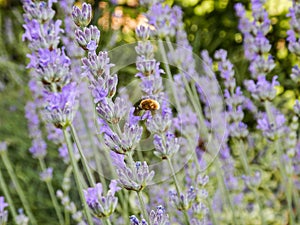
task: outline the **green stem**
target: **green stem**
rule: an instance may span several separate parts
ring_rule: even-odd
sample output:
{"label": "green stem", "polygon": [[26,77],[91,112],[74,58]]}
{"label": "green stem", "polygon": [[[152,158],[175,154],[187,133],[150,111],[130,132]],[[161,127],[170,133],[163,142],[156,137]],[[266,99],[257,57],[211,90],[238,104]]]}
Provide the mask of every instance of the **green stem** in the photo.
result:
{"label": "green stem", "polygon": [[[175,185],[177,193],[178,198],[180,201],[181,197],[180,195],[181,191],[180,188],[175,172],[171,161],[169,157],[167,157],[168,164],[170,168],[173,180],[174,180]],[[183,214],[184,214],[185,220],[188,223],[186,224],[190,224],[188,215],[187,214],[186,210],[182,210]]]}
{"label": "green stem", "polygon": [[32,224],[33,225],[37,225],[37,223],[35,217],[34,217],[29,204],[25,196],[26,196],[22,189],[14,172],[12,166],[8,157],[7,156],[6,152],[2,152],[1,156],[5,166],[14,185],[22,203],[24,207],[25,211],[29,218]]}
{"label": "green stem", "polygon": [[248,162],[246,151],[246,149],[242,141],[241,140],[237,140],[237,148],[240,158],[241,161],[245,172],[248,175],[252,174],[251,173]]}
{"label": "green stem", "polygon": [[221,163],[219,159],[220,158],[216,158],[216,162],[217,166],[216,170],[217,172],[217,176],[218,182],[221,187],[221,191],[224,197],[232,212],[233,220],[233,224],[238,225],[237,218],[234,207],[233,206],[232,202],[230,198],[230,196],[224,181],[222,171],[223,171],[221,167]]}
{"label": "green stem", "polygon": [[8,188],[6,185],[6,183],[3,177],[1,170],[0,171],[0,185],[5,197],[5,199],[9,205],[9,208],[11,213],[13,217],[13,219],[15,222],[16,224],[16,219],[17,215],[16,210],[13,203],[12,199],[9,193]]}
{"label": "green stem", "polygon": [[[291,175],[287,175],[287,174],[280,160],[283,153],[276,136],[276,138],[274,142],[274,145],[276,150],[277,160],[281,176],[283,180],[283,182],[286,187],[287,193],[286,192],[286,197],[288,205],[289,211],[289,220],[291,225],[293,225],[295,224],[294,217],[294,213],[292,209],[292,196],[293,182],[291,181],[292,177]],[[276,130],[276,123],[273,115],[271,111],[271,102],[267,101],[265,101],[265,108],[270,124],[274,124],[273,125]],[[286,183],[284,180],[286,178],[288,179]],[[295,200],[298,201],[298,199]]]}
{"label": "green stem", "polygon": [[85,172],[89,181],[90,185],[94,187],[95,186],[95,182],[92,174],[88,165],[88,163],[84,155],[83,150],[78,137],[77,134],[77,133],[73,125],[71,123],[70,127],[71,129],[71,133],[74,140],[78,149]]}
{"label": "green stem", "polygon": [[[197,114],[200,123],[199,128],[201,136],[203,136],[203,137],[206,141],[208,137],[208,132],[207,127],[205,124],[205,120],[202,112],[202,108],[200,103],[199,100],[199,96],[198,96],[195,84],[192,83],[192,90],[190,86],[191,85],[189,85],[185,75],[182,75],[182,78],[186,88],[188,94],[192,104]],[[166,37],[166,41],[170,51],[174,53],[174,49],[172,45],[169,37]],[[193,79],[192,80],[193,82]]]}
{"label": "green stem", "polygon": [[64,225],[70,225],[70,216],[69,212],[65,207],[64,212],[65,221]]}
{"label": "green stem", "polygon": [[212,207],[212,204],[208,199],[207,203],[209,210],[209,214],[212,221],[212,224],[214,225],[218,225],[219,224],[216,219],[215,214],[215,213]]}
{"label": "green stem", "polygon": [[108,216],[105,220],[105,221],[107,225],[111,225],[111,223],[109,218]]}
{"label": "green stem", "polygon": [[[64,220],[56,197],[54,189],[50,180],[47,180],[46,183],[50,196],[51,199],[56,212],[56,214],[58,218],[60,224],[63,225],[64,225]],[[46,168],[46,167],[45,163],[43,159],[39,159],[39,162],[42,170],[43,172]]]}
{"label": "green stem", "polygon": [[147,222],[148,221],[149,221],[148,213],[147,212],[144,201],[142,197],[142,191],[138,191],[140,192],[136,192],[138,197],[139,201],[142,211],[143,215]]}
{"label": "green stem", "polygon": [[85,128],[88,134],[87,133],[90,142],[91,144],[92,150],[93,148],[94,159],[96,163],[97,172],[99,173],[100,182],[102,183],[103,190],[106,194],[107,190],[107,186],[106,181],[102,173],[103,171],[103,169],[100,160],[99,162],[99,157],[97,157],[97,147],[96,147],[94,142],[92,138],[93,136],[93,135],[90,130],[88,126],[88,124],[87,120],[84,116],[82,111],[80,107],[80,113],[85,126]]}
{"label": "green stem", "polygon": [[[297,211],[296,215],[298,215],[298,222],[300,225],[300,205],[299,201],[293,201],[295,202],[296,210]],[[299,199],[300,197],[298,191],[295,189],[293,189],[294,200],[295,199]]]}
{"label": "green stem", "polygon": [[87,223],[90,225],[93,225],[91,214],[90,215],[89,211],[83,192],[82,184],[80,181],[80,174],[76,159],[75,158],[73,151],[73,148],[68,131],[65,130],[67,129],[63,129],[64,137],[67,144],[69,155],[72,167],[75,180],[77,186],[80,199],[84,207],[84,211],[87,219]]}
{"label": "green stem", "polygon": [[158,40],[159,44],[160,51],[162,55],[163,60],[165,64],[165,68],[168,79],[171,81],[171,86],[172,92],[175,102],[176,106],[180,113],[182,110],[181,111],[181,106],[178,99],[176,90],[175,88],[173,79],[168,62],[167,56],[163,44],[162,40]]}
{"label": "green stem", "polygon": [[294,225],[295,224],[294,219],[295,221],[294,214],[292,203],[292,192],[293,186],[292,181],[290,177],[290,175],[288,179],[287,190],[287,197],[289,212],[289,216],[290,222],[289,220],[290,225]]}

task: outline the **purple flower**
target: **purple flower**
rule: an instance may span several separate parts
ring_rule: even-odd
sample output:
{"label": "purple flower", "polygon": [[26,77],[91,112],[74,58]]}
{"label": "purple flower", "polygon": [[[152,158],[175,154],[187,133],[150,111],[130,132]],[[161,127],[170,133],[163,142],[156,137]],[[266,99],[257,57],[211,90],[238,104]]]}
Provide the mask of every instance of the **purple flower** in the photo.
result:
{"label": "purple flower", "polygon": [[[101,101],[105,103],[107,101],[106,97],[108,96],[108,92],[106,82],[102,77],[100,77],[96,80],[95,80],[91,83],[89,88],[90,88],[92,95],[94,99],[94,103],[97,104],[101,102]],[[100,114],[102,113],[100,112],[99,112]],[[100,109],[101,111],[101,106]]]}
{"label": "purple flower", "polygon": [[299,100],[296,100],[295,103],[294,107],[294,111],[296,115],[300,116],[300,104]]}
{"label": "purple flower", "polygon": [[144,41],[146,42],[139,41],[137,47],[136,45],[135,49],[138,55],[142,56],[146,56],[144,57],[149,60],[154,58],[154,48],[151,42],[149,41]]}
{"label": "purple flower", "polygon": [[149,117],[146,121],[147,128],[151,133],[156,134],[161,134],[165,132],[170,128],[172,121],[172,112],[170,108],[163,102],[161,110],[161,112],[157,112],[153,115],[149,115]]}
{"label": "purple flower", "polygon": [[49,49],[39,49],[37,53],[33,53],[30,57],[31,61],[27,68],[35,68],[39,79],[42,83],[45,89],[52,92],[60,91],[62,88],[64,86],[70,82],[70,68],[71,62],[69,58],[65,55],[64,48],[60,49],[55,49],[50,51]]}
{"label": "purple flower", "polygon": [[61,92],[53,93],[46,93],[47,104],[46,109],[48,117],[49,120],[58,128],[65,128],[71,124],[75,115],[77,106],[77,94],[76,85],[75,83],[71,83],[63,87]]}
{"label": "purple flower", "polygon": [[296,64],[292,69],[291,77],[294,82],[296,83],[300,83],[300,70],[298,66]]}
{"label": "purple flower", "polygon": [[25,12],[24,17],[27,20],[32,20],[34,19],[40,22],[40,23],[44,23],[53,19],[55,12],[51,7],[52,7],[52,4],[47,4],[47,3],[43,1],[41,2],[27,1],[23,1],[23,8]]}
{"label": "purple flower", "polygon": [[139,57],[138,58],[136,63],[137,71],[138,69],[139,73],[137,73],[136,77],[145,77],[153,75],[158,69],[159,71],[159,63],[157,63],[155,59],[147,59],[143,56]]}
{"label": "purple flower", "polygon": [[157,3],[152,5],[146,16],[147,16],[150,25],[153,25],[156,29],[156,33],[157,33],[159,37],[174,36],[175,34],[175,26],[176,28],[178,22],[182,20],[182,12],[175,7],[171,8],[167,5],[162,5],[161,3]]}
{"label": "purple flower", "polygon": [[267,81],[265,76],[259,76],[258,79],[257,83],[255,84],[256,83],[252,80],[245,81],[245,85],[249,92],[251,92],[253,98],[258,99],[256,100],[267,101],[265,100],[271,101],[275,98],[276,94],[276,91],[275,86],[279,85],[279,83],[277,80],[277,76],[274,76],[271,83]]}
{"label": "purple flower", "polygon": [[123,119],[126,114],[128,114],[129,109],[129,105],[128,105],[126,100],[122,98],[118,97],[117,97],[113,103],[110,99],[107,99],[105,98],[98,102],[97,106],[96,104],[96,109],[100,117],[106,121],[108,123],[115,124],[119,123],[121,119]]}
{"label": "purple flower", "polygon": [[32,146],[30,147],[29,151],[35,159],[36,158],[44,158],[46,156],[47,152],[47,145],[45,141],[41,138],[34,138],[32,142]]}
{"label": "purple flower", "polygon": [[300,54],[300,45],[299,38],[297,34],[299,34],[300,24],[299,11],[300,13],[300,6],[298,2],[294,1],[293,4],[293,6],[288,10],[290,11],[287,15],[289,18],[290,16],[290,25],[291,29],[287,31],[287,41],[289,42],[288,47],[291,52],[299,56]]}
{"label": "purple flower", "polygon": [[178,139],[175,136],[175,135],[169,132],[165,133],[167,134],[160,134],[162,135],[155,134],[154,136],[154,140],[153,142],[155,147],[155,151],[154,154],[158,157],[162,159],[165,159],[172,156],[174,154],[179,150],[180,146],[178,143]]}
{"label": "purple flower", "polygon": [[167,215],[165,209],[162,205],[158,205],[160,206],[157,206],[156,210],[151,210],[149,217],[149,222],[148,222],[144,219],[138,220],[138,218],[134,215],[130,216],[130,225],[169,225],[169,218],[168,213]]}
{"label": "purple flower", "polygon": [[243,175],[242,178],[247,186],[251,188],[258,188],[261,182],[261,173],[260,171],[256,171],[253,176],[249,176]]}
{"label": "purple flower", "polygon": [[149,218],[149,224],[152,225],[169,225],[169,217],[167,213],[166,215],[166,211],[165,209],[162,205],[158,205],[155,212],[153,209],[150,213]]}
{"label": "purple flower", "polygon": [[48,168],[46,169],[42,172],[40,174],[40,179],[45,182],[48,182],[52,180],[53,172],[53,168]]}
{"label": "purple flower", "polygon": [[180,197],[179,199],[178,194],[176,191],[172,190],[169,191],[169,199],[171,203],[175,205],[176,208],[180,211],[186,211],[191,207],[197,196],[197,191],[192,185],[187,191],[187,193],[179,193]]}
{"label": "purple flower", "polygon": [[7,151],[7,146],[6,142],[2,141],[4,142],[0,142],[0,153],[6,151]]}
{"label": "purple flower", "polygon": [[60,38],[59,34],[64,31],[60,28],[62,21],[58,20],[54,22],[53,21],[49,21],[48,23],[41,24],[36,20],[28,20],[25,25],[23,25],[25,32],[23,35],[22,40],[25,41],[26,39],[30,42],[29,47],[31,49],[36,51],[42,48],[43,49],[56,49],[59,43]]}
{"label": "purple flower", "polygon": [[2,196],[0,196],[0,220],[1,224],[5,224],[4,225],[7,223],[8,217],[8,211],[5,210],[5,208],[9,205],[4,201],[4,197]]}
{"label": "purple flower", "polygon": [[112,131],[110,127],[108,125],[102,124],[101,129],[101,133],[103,133],[104,137],[105,143],[111,150],[119,154],[126,154],[126,152],[132,151],[135,149],[141,138],[143,128],[141,127],[137,124],[131,124],[127,121],[124,126],[123,131],[119,131],[119,133],[118,134]]}
{"label": "purple flower", "polygon": [[81,9],[76,6],[73,6],[72,16],[73,18],[74,23],[79,27],[87,27],[90,22],[92,18],[92,9],[91,5],[84,2]]}
{"label": "purple flower", "polygon": [[79,29],[75,30],[76,40],[80,47],[81,47],[85,50],[87,50],[91,52],[94,52],[96,49],[98,45],[100,38],[100,30],[95,26],[91,25],[90,28],[84,27],[83,30]]}
{"label": "purple flower", "polygon": [[140,26],[135,29],[136,36],[138,39],[139,40],[144,41],[148,40],[151,34],[151,31],[148,25],[147,27],[142,25]]}
{"label": "purple flower", "polygon": [[118,165],[116,170],[118,177],[118,181],[120,185],[124,188],[128,190],[133,190],[138,192],[144,189],[152,180],[154,176],[154,171],[149,172],[149,170],[148,166],[146,162],[142,162],[144,163],[137,161],[139,162],[135,162],[135,164],[128,167],[124,164]]}
{"label": "purple flower", "polygon": [[283,115],[278,112],[272,112],[274,118],[274,122],[270,121],[266,113],[263,113],[259,114],[257,121],[258,125],[257,124],[257,128],[261,130],[266,137],[272,140],[274,140],[280,137],[284,134],[286,128],[285,125],[285,119],[284,115]]}
{"label": "purple flower", "polygon": [[144,219],[143,218],[140,222],[138,219],[135,215],[131,215],[133,216],[130,216],[130,225],[148,225],[147,221]]}
{"label": "purple flower", "polygon": [[118,199],[119,198],[115,197],[115,193],[121,189],[116,187],[116,180],[112,180],[110,184],[110,190],[108,191],[106,196],[104,196],[102,185],[101,183],[97,183],[95,187],[89,188],[86,190],[84,190],[84,193],[86,201],[89,207],[93,212],[93,213],[96,217],[101,218],[109,217],[115,210],[118,202]]}
{"label": "purple flower", "polygon": [[83,68],[86,72],[90,72],[95,78],[95,79],[100,76],[105,72],[110,69],[110,67],[114,66],[114,64],[111,64],[107,52],[102,52],[101,50],[98,54],[98,55],[93,52],[89,52],[88,55],[88,57],[82,58]]}

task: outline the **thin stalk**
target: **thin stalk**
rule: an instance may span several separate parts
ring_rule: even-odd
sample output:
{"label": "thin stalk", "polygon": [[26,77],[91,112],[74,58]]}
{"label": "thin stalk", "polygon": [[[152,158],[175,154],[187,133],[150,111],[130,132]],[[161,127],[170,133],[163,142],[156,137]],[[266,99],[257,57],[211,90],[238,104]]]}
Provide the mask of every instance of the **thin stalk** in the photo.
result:
{"label": "thin stalk", "polygon": [[111,225],[111,223],[109,218],[108,216],[105,220],[105,221],[107,225]]}
{"label": "thin stalk", "polygon": [[[51,181],[49,180],[47,180],[46,183],[50,196],[51,200],[56,212],[56,214],[58,218],[60,224],[63,225],[64,225],[64,220],[58,203],[53,186]],[[46,168],[46,167],[45,163],[43,159],[39,159],[39,162],[42,170],[43,172]]]}
{"label": "thin stalk", "polygon": [[[295,205],[297,213],[295,214],[298,215],[298,223],[300,223],[300,205],[299,201],[295,201]],[[300,197],[297,190],[295,189],[293,189],[294,200],[295,199],[299,199]]]}
{"label": "thin stalk", "polygon": [[233,220],[233,224],[238,225],[236,213],[232,203],[230,197],[229,193],[223,179],[223,176],[222,171],[223,171],[221,167],[219,158],[216,158],[216,162],[217,166],[216,171],[218,182],[220,184],[221,188],[221,192],[222,192],[224,197],[232,212]]}
{"label": "thin stalk", "polygon": [[25,211],[28,216],[30,220],[32,225],[37,225],[36,219],[35,218],[30,208],[29,202],[27,200],[25,196],[26,196],[22,189],[14,172],[10,161],[5,151],[1,153],[1,155],[5,166],[14,185],[22,203],[24,207]]}
{"label": "thin stalk", "polygon": [[[180,201],[181,197],[180,195],[181,191],[180,188],[175,172],[171,161],[169,157],[167,157],[168,164],[170,168],[172,175],[172,177],[174,181],[177,193],[178,198]],[[186,224],[190,224],[189,219],[189,218],[186,211],[185,210],[181,211],[183,212],[185,219],[185,221],[188,223]]]}
{"label": "thin stalk", "polygon": [[[292,225],[296,224],[295,223],[294,218],[294,214],[292,204],[292,195],[293,183],[291,180],[291,175],[287,175],[286,172],[281,163],[281,157],[283,154],[281,147],[280,147],[277,138],[274,142],[274,144],[276,151],[277,159],[279,167],[280,173],[283,179],[287,177],[287,185],[286,182],[282,182],[285,184],[287,190],[286,197],[288,205],[289,211],[290,211],[289,216],[289,223]],[[276,130],[276,123],[273,115],[271,111],[271,102],[267,101],[265,101],[265,109],[267,113],[268,118],[270,123],[274,125],[274,126]],[[295,200],[298,201],[298,199]]]}
{"label": "thin stalk", "polygon": [[[117,192],[118,193],[118,197],[120,197],[121,201],[118,201],[122,203],[122,211],[121,211],[124,221],[125,219],[125,224],[129,224],[128,208],[128,195],[127,193],[128,191],[123,189],[121,193],[121,191]],[[123,193],[127,196],[127,197],[125,200]]]}
{"label": "thin stalk", "polygon": [[168,78],[171,82],[171,86],[172,92],[175,102],[177,109],[179,109],[179,113],[180,112],[182,111],[181,106],[178,99],[176,90],[175,88],[173,79],[168,62],[167,56],[163,44],[162,40],[158,40],[159,44],[160,51],[162,55],[163,61],[164,59],[166,73]]}
{"label": "thin stalk", "polygon": [[1,169],[0,172],[0,185],[5,197],[5,199],[9,205],[9,209],[12,215],[13,219],[15,222],[16,224],[16,219],[17,215],[16,210],[14,206],[14,204],[8,190],[8,186],[7,188],[6,183],[1,172]]}
{"label": "thin stalk", "polygon": [[[202,134],[205,140],[206,140],[208,136],[208,133],[207,128],[205,124],[205,120],[202,111],[202,109],[197,92],[195,88],[195,86],[192,82],[192,90],[191,88],[187,81],[186,76],[183,75],[182,77],[188,94],[192,104],[197,114],[200,123],[199,128],[201,132],[201,136]],[[174,49],[172,45],[169,37],[166,37],[166,41],[169,48],[171,52],[174,52]]]}
{"label": "thin stalk", "polygon": [[70,127],[71,129],[71,133],[74,140],[78,149],[85,172],[89,181],[90,185],[94,187],[95,186],[95,182],[92,174],[88,165],[88,163],[84,155],[83,150],[78,137],[77,134],[77,133],[73,125],[71,123]]}
{"label": "thin stalk", "polygon": [[262,225],[265,225],[266,223],[265,219],[264,218],[263,211],[263,207],[261,199],[259,197],[257,192],[258,192],[257,188],[250,188],[253,192],[257,203],[258,203],[260,210],[259,208],[259,212],[261,219]]}
{"label": "thin stalk", "polygon": [[292,192],[293,186],[292,181],[290,177],[290,175],[288,179],[287,190],[287,198],[289,211],[290,225],[294,225],[295,224],[295,220],[293,208],[292,203]]}
{"label": "thin stalk", "polygon": [[148,220],[149,222],[149,218],[148,215],[144,201],[142,197],[142,191],[138,191],[137,193],[136,191],[139,201],[142,211],[143,215],[147,222]]}
{"label": "thin stalk", "polygon": [[94,156],[94,157],[96,164],[97,171],[99,174],[100,182],[102,183],[103,191],[106,192],[107,192],[107,186],[106,181],[104,177],[101,173],[103,170],[101,163],[98,158],[97,155],[97,147],[96,147],[94,142],[92,138],[93,136],[93,135],[90,130],[88,126],[87,121],[83,114],[81,107],[80,109],[80,114],[84,123],[86,131],[87,131],[89,140],[90,141]]}
{"label": "thin stalk", "polygon": [[216,219],[213,209],[211,205],[211,202],[208,200],[207,204],[209,209],[209,214],[212,221],[212,224],[214,225],[218,225],[219,224]]}
{"label": "thin stalk", "polygon": [[68,211],[69,210],[64,209],[64,211],[65,223],[63,224],[67,225],[70,225],[70,215]]}
{"label": "thin stalk", "polygon": [[[246,174],[248,175],[252,174],[251,173],[250,167],[248,162],[246,153],[246,149],[243,143],[243,141],[239,140],[237,141],[238,147],[238,148],[240,159],[242,162],[243,167]],[[258,203],[259,207],[259,212],[261,220],[262,225],[266,225],[266,222],[263,213],[263,207],[262,202],[258,195],[258,191],[257,188],[250,188],[253,192],[255,196],[256,202]]]}
{"label": "thin stalk", "polygon": [[73,148],[68,131],[65,130],[67,129],[63,129],[64,137],[67,144],[69,154],[75,180],[77,186],[80,199],[84,207],[84,211],[87,219],[87,223],[90,225],[93,225],[91,214],[90,215],[89,210],[84,196],[83,191],[82,185],[80,181],[80,174],[76,159],[75,158],[73,151]]}

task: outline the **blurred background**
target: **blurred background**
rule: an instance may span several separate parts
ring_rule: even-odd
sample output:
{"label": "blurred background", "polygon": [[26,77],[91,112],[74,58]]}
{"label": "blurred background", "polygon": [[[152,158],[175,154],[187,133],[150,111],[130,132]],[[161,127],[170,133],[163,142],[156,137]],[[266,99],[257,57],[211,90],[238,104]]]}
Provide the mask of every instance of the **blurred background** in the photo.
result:
{"label": "blurred background", "polygon": [[[8,154],[15,166],[16,173],[22,185],[30,196],[30,201],[34,208],[35,213],[44,224],[51,224],[51,214],[55,214],[54,210],[50,211],[46,204],[51,205],[51,200],[47,202],[48,194],[45,185],[39,181],[39,176],[37,172],[38,162],[30,157],[28,150],[32,142],[27,135],[27,122],[24,116],[24,106],[31,97],[27,85],[29,78],[29,71],[25,68],[28,61],[26,55],[29,51],[26,45],[22,40],[23,28],[22,5],[20,0],[0,0],[0,141],[7,141],[9,148]],[[185,29],[195,54],[199,55],[202,50],[207,49],[211,55],[218,49],[223,48],[228,51],[230,60],[235,66],[238,85],[242,86],[243,80],[249,77],[248,62],[244,59],[242,46],[243,38],[237,27],[238,21],[234,9],[234,4],[238,2],[242,3],[249,9],[250,0],[235,1],[229,0],[169,0],[165,3],[171,5],[176,4],[182,8],[184,17]],[[101,49],[109,50],[117,46],[135,41],[135,27],[146,22],[145,16],[143,14],[147,9],[140,7],[137,0],[130,0],[94,1],[88,1],[94,7],[94,15],[92,24],[97,24],[101,31],[101,39],[100,43]],[[272,27],[268,37],[272,45],[271,53],[276,60],[276,67],[270,76],[278,75],[281,85],[278,89],[278,93],[281,97],[276,99],[283,110],[291,110],[291,101],[300,96],[295,83],[289,79],[290,71],[296,60],[295,56],[288,53],[286,39],[286,32],[289,27],[288,19],[286,15],[291,4],[289,0],[269,0],[266,5],[272,23]],[[57,152],[54,147],[47,158],[50,166],[57,163]],[[54,186],[56,186],[55,181],[60,180],[59,174],[54,174]],[[128,68],[128,73],[134,73],[135,67]],[[8,182],[8,176],[3,169],[5,178]],[[0,169],[4,168],[0,162]],[[251,116],[245,120],[251,120]],[[12,196],[17,194],[12,192]]]}

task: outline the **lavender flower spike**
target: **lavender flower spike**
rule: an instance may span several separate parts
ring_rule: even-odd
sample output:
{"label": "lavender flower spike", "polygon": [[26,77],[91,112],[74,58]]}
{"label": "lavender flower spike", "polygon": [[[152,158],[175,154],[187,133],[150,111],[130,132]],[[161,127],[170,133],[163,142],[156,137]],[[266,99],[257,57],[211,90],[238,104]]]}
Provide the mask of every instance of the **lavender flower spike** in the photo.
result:
{"label": "lavender flower spike", "polygon": [[178,140],[179,139],[175,138],[175,135],[169,132],[168,133],[162,136],[155,134],[154,136],[154,140],[153,142],[156,150],[155,150],[154,154],[162,159],[167,159],[165,158],[170,157],[179,150],[180,145],[178,144]]}
{"label": "lavender flower spike", "polygon": [[97,49],[99,40],[100,40],[100,30],[95,26],[91,25],[89,28],[85,27],[84,26],[83,30],[79,29],[75,30],[76,40],[80,47],[81,47],[85,50],[87,50],[91,52],[95,51]]}
{"label": "lavender flower spike", "polygon": [[111,215],[115,210],[118,202],[118,198],[116,196],[115,198],[115,193],[121,189],[115,185],[118,183],[114,180],[112,180],[110,184],[110,190],[108,191],[106,196],[103,195],[102,183],[97,183],[95,187],[84,190],[84,193],[86,201],[88,205],[93,212],[96,217],[101,218],[107,217]]}
{"label": "lavender flower spike", "polygon": [[70,83],[62,88],[62,92],[56,93],[50,93],[45,97],[48,101],[48,106],[47,104],[46,109],[48,112],[48,117],[51,122],[58,128],[64,128],[68,126],[72,123],[76,111],[77,105],[77,96],[76,87],[75,83]]}
{"label": "lavender flower spike", "polygon": [[9,205],[4,201],[4,197],[2,196],[0,196],[0,223],[1,225],[5,225],[7,223],[8,217],[8,212],[4,209]]}
{"label": "lavender flower spike", "polygon": [[118,180],[121,186],[128,190],[133,190],[138,192],[144,189],[151,180],[153,179],[154,175],[154,171],[149,172],[149,168],[146,162],[144,161],[143,163],[138,161],[139,162],[135,162],[135,165],[131,169],[126,166],[125,163],[122,165],[118,167],[117,172],[119,178]]}
{"label": "lavender flower spike", "polygon": [[84,2],[81,9],[76,6],[73,7],[72,16],[75,24],[79,27],[87,27],[90,22],[91,22],[92,16],[92,9],[91,5]]}
{"label": "lavender flower spike", "polygon": [[130,216],[130,225],[169,225],[169,217],[165,210],[163,206],[159,205],[156,210],[157,211],[152,210],[150,213],[149,219],[149,223],[144,219],[140,220],[134,215]]}

